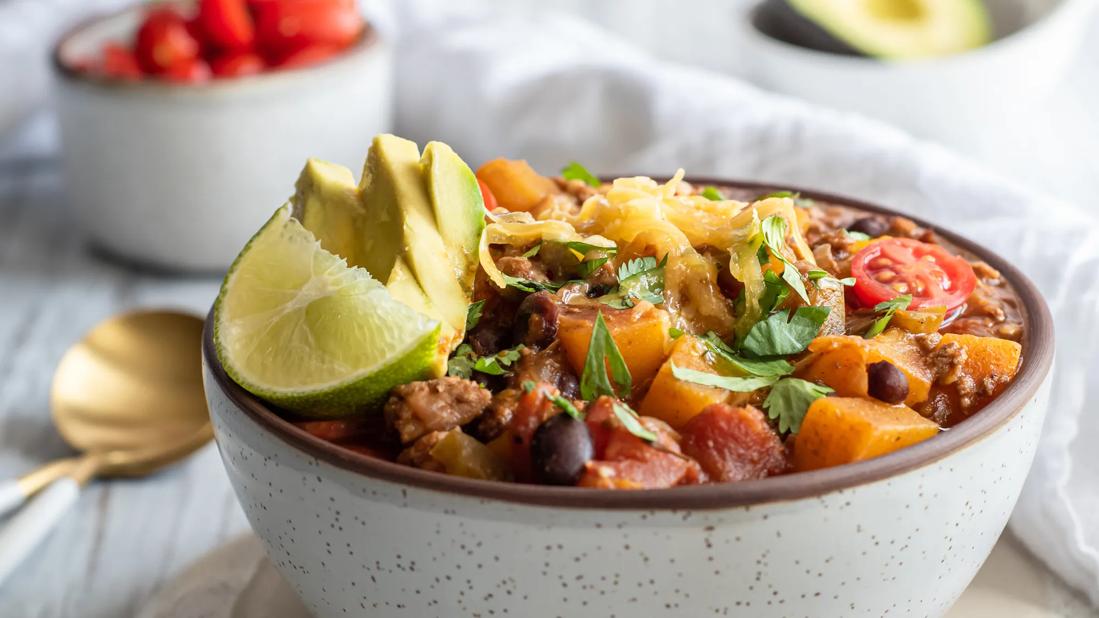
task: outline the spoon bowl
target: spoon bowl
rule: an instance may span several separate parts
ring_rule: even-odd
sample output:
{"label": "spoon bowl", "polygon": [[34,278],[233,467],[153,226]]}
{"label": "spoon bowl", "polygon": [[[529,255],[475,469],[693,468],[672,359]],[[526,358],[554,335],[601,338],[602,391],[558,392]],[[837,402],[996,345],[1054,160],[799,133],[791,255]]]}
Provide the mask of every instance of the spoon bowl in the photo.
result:
{"label": "spoon bowl", "polygon": [[192,315],[168,311],[138,311],[120,315],[99,324],[65,354],[56,370],[51,391],[51,406],[55,425],[66,442],[97,462],[95,474],[108,476],[137,476],[147,474],[188,455],[211,439],[212,434],[201,382],[201,320]]}

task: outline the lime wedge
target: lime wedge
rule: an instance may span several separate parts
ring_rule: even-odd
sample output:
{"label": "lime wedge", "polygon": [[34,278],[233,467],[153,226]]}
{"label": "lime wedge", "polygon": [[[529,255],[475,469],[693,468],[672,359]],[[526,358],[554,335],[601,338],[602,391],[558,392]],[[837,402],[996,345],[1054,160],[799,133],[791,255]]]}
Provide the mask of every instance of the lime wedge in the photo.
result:
{"label": "lime wedge", "polygon": [[214,308],[214,341],[219,358],[227,373],[245,389],[275,404],[311,417],[337,417],[378,406],[392,387],[439,373],[445,365],[446,347],[439,322],[417,312],[392,297],[387,289],[364,269],[347,266],[346,261],[322,248],[316,237],[291,216],[288,206],[281,207],[244,248],[228,272]]}

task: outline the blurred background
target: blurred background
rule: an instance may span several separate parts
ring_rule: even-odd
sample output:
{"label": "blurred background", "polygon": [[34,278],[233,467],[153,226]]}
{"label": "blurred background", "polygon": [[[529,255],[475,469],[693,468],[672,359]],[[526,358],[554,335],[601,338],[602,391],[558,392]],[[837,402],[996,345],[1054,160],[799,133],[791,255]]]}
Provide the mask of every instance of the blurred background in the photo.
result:
{"label": "blurred background", "polygon": [[[565,146],[597,142],[600,127],[585,117],[562,129],[557,148],[538,153],[496,151],[536,133],[537,118],[484,118],[477,101],[507,100],[507,80],[543,70],[530,59],[568,62],[576,71],[629,56],[619,45],[632,45],[674,65],[684,84],[709,84],[718,95],[754,86],[799,100],[767,99],[768,104],[815,115],[877,130],[900,146],[927,139],[919,148],[960,154],[1015,184],[1093,213],[1099,181],[1099,21],[1095,0],[868,0],[863,3],[798,0],[457,0],[330,0],[338,13],[323,18],[289,9],[297,0],[247,0],[256,31],[245,41],[232,15],[196,16],[193,3],[178,2],[175,17],[124,0],[0,0],[0,349],[0,472],[11,477],[70,451],[47,421],[51,370],[68,346],[101,318],[133,306],[168,306],[206,314],[227,265],[247,238],[287,195],[305,157],[318,155],[358,169],[372,134],[395,129],[420,140],[440,125],[461,136],[498,121],[516,134],[480,136],[469,163],[496,153],[546,162],[581,158],[596,171],[618,171],[614,147],[587,154]],[[0,590],[0,616],[129,616],[191,560],[247,528],[211,447],[153,482],[125,481],[98,485],[31,562]],[[478,37],[478,19],[521,19],[535,30],[560,14],[585,21],[593,37],[606,30],[620,37],[556,55],[544,49],[493,64],[495,82],[428,106],[414,95],[433,90],[417,82],[438,77],[407,32],[408,23],[470,26],[468,37]],[[874,196],[912,206],[930,194],[918,168],[908,182],[883,195],[869,178],[846,179]],[[1020,552],[1002,558],[992,578],[1012,577],[1045,587],[1044,572]],[[620,111],[609,119],[608,134],[639,118],[630,101],[596,91],[590,109]],[[455,39],[439,63],[464,69],[478,61],[478,46]],[[1066,592],[1061,609],[1023,614],[1015,604],[998,607],[1019,616],[1092,615],[1080,598]],[[793,123],[778,137],[808,149],[827,136]],[[710,109],[698,102],[705,113],[767,117],[767,109]],[[544,110],[585,93],[546,91]],[[739,155],[734,151],[711,168],[782,170],[782,166],[725,165]],[[862,11],[819,12],[826,5],[864,6]],[[1005,202],[997,217],[1018,212]]]}

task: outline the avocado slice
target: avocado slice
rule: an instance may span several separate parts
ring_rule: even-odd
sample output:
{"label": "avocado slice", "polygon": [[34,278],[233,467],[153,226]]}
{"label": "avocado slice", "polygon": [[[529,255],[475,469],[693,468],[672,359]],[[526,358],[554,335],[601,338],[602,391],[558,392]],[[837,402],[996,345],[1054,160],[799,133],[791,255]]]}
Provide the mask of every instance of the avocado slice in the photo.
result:
{"label": "avocado slice", "polygon": [[[361,262],[374,277],[407,291],[412,289],[404,268],[410,273],[429,302],[428,307],[457,333],[463,333],[469,299],[455,275],[445,243],[436,225],[434,211],[420,168],[420,151],[415,143],[386,133],[375,137],[369,152],[360,183],[360,191],[365,207],[363,222]],[[413,300],[405,298],[404,302],[413,306]]]}
{"label": "avocado slice", "polygon": [[889,60],[902,60],[934,57],[959,53],[985,45],[991,40],[991,22],[983,0],[780,0],[767,0],[756,13],[755,22],[759,29],[770,36],[803,47],[836,53],[860,55]]}
{"label": "avocado slice", "polygon": [[365,209],[360,199],[357,185],[351,171],[340,165],[317,159],[308,159],[295,185],[296,193],[291,197],[292,215],[317,238],[325,250],[345,259],[349,266],[362,266],[359,260],[361,222],[365,214]]}
{"label": "avocado slice", "polygon": [[445,143],[432,141],[426,145],[420,163],[432,205],[436,226],[447,248],[453,270],[467,296],[472,294],[473,284],[479,260],[478,253],[481,235],[485,226],[485,206],[476,176],[466,163]]}

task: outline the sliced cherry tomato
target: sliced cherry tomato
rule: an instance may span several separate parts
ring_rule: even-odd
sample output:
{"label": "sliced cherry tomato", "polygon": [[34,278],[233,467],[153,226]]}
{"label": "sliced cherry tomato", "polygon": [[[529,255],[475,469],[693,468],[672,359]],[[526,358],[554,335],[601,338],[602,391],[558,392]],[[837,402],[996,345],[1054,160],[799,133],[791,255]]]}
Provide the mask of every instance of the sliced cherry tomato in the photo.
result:
{"label": "sliced cherry tomato", "polygon": [[255,40],[255,28],[245,0],[200,0],[198,19],[207,42],[224,49],[239,50],[251,48]]}
{"label": "sliced cherry tomato", "polygon": [[342,48],[354,42],[363,30],[363,19],[353,0],[264,0],[252,3],[256,18],[256,29],[257,43],[270,57],[281,59],[307,46],[321,44]]}
{"label": "sliced cherry tomato", "polygon": [[299,68],[319,63],[341,53],[341,48],[329,45],[319,44],[317,45],[308,45],[293,51],[281,57],[275,64],[277,67],[286,69],[293,68]]}
{"label": "sliced cherry tomato", "polygon": [[201,52],[201,44],[191,33],[183,16],[169,8],[159,8],[148,13],[137,33],[134,51],[138,64],[144,72],[151,74],[163,74],[176,67],[176,74],[188,71]]}
{"label": "sliced cherry tomato", "polygon": [[911,309],[943,305],[949,310],[962,305],[975,288],[976,278],[972,268],[966,260],[950,253],[940,246],[906,238],[887,238],[870,244],[855,255],[851,263],[851,273],[855,277],[854,294],[863,305],[869,306],[907,294],[912,295]]}
{"label": "sliced cherry tomato", "polygon": [[116,42],[107,42],[102,49],[102,72],[105,76],[117,79],[138,80],[143,76],[135,56],[132,50]]}
{"label": "sliced cherry tomato", "polygon": [[196,58],[188,61],[176,63],[166,71],[160,74],[165,80],[173,82],[193,84],[208,81],[212,75],[211,67],[201,58]]}
{"label": "sliced cherry tomato", "polygon": [[485,182],[478,178],[478,182],[486,210],[491,211],[497,208],[497,201],[491,190]]}
{"label": "sliced cherry tomato", "polygon": [[231,52],[214,58],[210,64],[214,75],[218,77],[234,77],[257,74],[262,72],[266,65],[263,57],[253,52],[244,51],[240,52]]}

